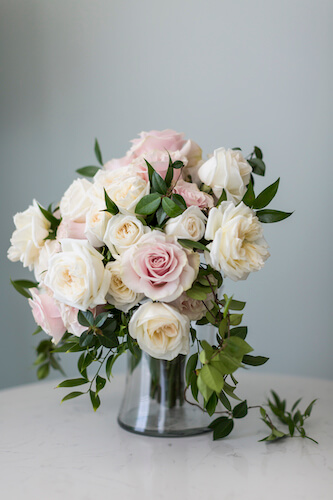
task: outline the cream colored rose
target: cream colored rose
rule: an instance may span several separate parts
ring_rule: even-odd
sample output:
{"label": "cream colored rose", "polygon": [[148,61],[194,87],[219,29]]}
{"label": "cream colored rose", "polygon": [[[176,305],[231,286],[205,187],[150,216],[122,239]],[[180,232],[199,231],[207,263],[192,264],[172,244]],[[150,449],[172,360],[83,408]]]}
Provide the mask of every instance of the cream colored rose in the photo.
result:
{"label": "cream colored rose", "polygon": [[49,261],[48,269],[43,283],[52,290],[54,294],[54,298],[60,302],[84,311],[97,305],[106,303],[105,296],[109,287],[110,277],[110,272],[104,268],[102,255],[90,245],[88,241],[84,240],[65,239],[61,240],[62,252],[55,254]]}
{"label": "cream colored rose", "polygon": [[135,216],[118,214],[108,222],[103,238],[104,243],[107,245],[112,255],[115,256],[122,253],[131,246],[139,241],[140,238],[145,234],[152,230],[147,226],[144,226]]}
{"label": "cream colored rose", "polygon": [[223,270],[224,274],[235,281],[242,279],[246,279],[249,273],[255,271],[260,270],[269,256],[268,245],[263,236],[263,229],[262,225],[252,210],[242,202],[237,207],[231,202],[222,202],[218,208],[214,208],[210,210],[208,218],[205,236],[206,240],[214,240],[207,247],[211,253],[205,252],[206,260],[211,262],[212,267],[218,270]]}
{"label": "cream colored rose", "polygon": [[246,191],[246,187],[250,180],[250,176],[252,168],[240,152],[229,149],[220,148],[214,151],[214,155],[201,166],[198,172],[199,177],[203,183],[211,187],[216,197],[219,198],[222,192],[224,188],[227,195],[227,200],[237,203],[241,201]]}
{"label": "cream colored rose", "polygon": [[35,278],[39,282],[43,282],[48,268],[49,261],[53,255],[61,251],[61,246],[58,240],[46,240],[45,243],[40,252],[39,257],[35,264],[34,269]]}
{"label": "cream colored rose", "polygon": [[111,277],[110,279],[109,288],[106,297],[107,302],[114,305],[118,309],[126,313],[127,312],[144,298],[144,294],[137,293],[131,290],[123,283],[122,278],[122,268],[120,260],[116,260],[106,264],[106,268],[110,273]]}
{"label": "cream colored rose", "polygon": [[189,239],[193,241],[199,241],[204,236],[205,230],[205,225],[207,218],[202,212],[199,207],[195,206],[191,206],[185,210],[182,214],[177,217],[169,219],[166,224],[164,230],[166,234],[176,236],[174,237]]}
{"label": "cream colored rose", "polygon": [[61,216],[76,222],[85,222],[85,218],[87,213],[91,206],[91,200],[88,193],[92,185],[90,182],[85,179],[76,179],[69,187],[63,196],[61,200],[59,205]]}
{"label": "cream colored rose", "polygon": [[136,339],[140,348],[151,356],[158,359],[172,360],[179,354],[188,354],[189,350],[189,336],[190,322],[189,318],[182,314],[175,308],[165,303],[151,302],[147,302],[139,307],[133,315],[129,323],[129,332],[132,337]]}
{"label": "cream colored rose", "polygon": [[98,248],[104,245],[103,239],[106,228],[108,223],[112,217],[112,215],[104,210],[104,205],[98,204],[93,204],[89,210],[86,216],[86,220],[85,229],[84,233],[90,244],[94,247]]}
{"label": "cream colored rose", "polygon": [[23,212],[17,213],[14,217],[14,222],[16,229],[13,233],[10,242],[12,246],[8,250],[7,258],[13,262],[21,261],[24,267],[28,267],[31,271],[38,262],[40,252],[45,243],[45,239],[48,235],[51,224],[44,216],[38,206],[36,200],[33,200],[33,205]]}
{"label": "cream colored rose", "polygon": [[150,184],[138,172],[134,167],[130,166],[112,170],[101,170],[95,175],[93,187],[89,192],[89,195],[94,202],[99,202],[104,201],[104,188],[108,195],[114,202],[118,206],[120,213],[127,215],[135,215],[135,207],[142,197],[150,193]]}

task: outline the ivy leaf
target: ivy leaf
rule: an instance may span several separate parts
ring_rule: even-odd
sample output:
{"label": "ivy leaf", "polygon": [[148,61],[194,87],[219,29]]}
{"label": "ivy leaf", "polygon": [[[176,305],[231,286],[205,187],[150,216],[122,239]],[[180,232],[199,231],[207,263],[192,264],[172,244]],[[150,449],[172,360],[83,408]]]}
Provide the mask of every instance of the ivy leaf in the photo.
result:
{"label": "ivy leaf", "polygon": [[232,409],[232,414],[234,418],[242,418],[246,416],[248,412],[247,400],[243,401]]}
{"label": "ivy leaf", "polygon": [[167,215],[171,218],[177,217],[183,213],[184,209],[180,208],[179,205],[169,198],[164,197],[162,200],[162,206]]}
{"label": "ivy leaf", "polygon": [[279,177],[276,181],[265,189],[257,196],[252,205],[254,209],[261,209],[265,207],[272,201],[276,194],[278,190],[280,178]]}
{"label": "ivy leaf", "polygon": [[94,149],[95,155],[97,159],[101,166],[103,166],[103,163],[102,156],[99,144],[97,139],[96,137],[95,142]]}
{"label": "ivy leaf", "polygon": [[215,420],[209,425],[209,428],[213,429],[213,440],[216,440],[221,439],[229,435],[233,429],[234,425],[233,420],[227,417],[220,417]]}
{"label": "ivy leaf", "polygon": [[290,213],[286,212],[268,209],[264,209],[256,212],[256,215],[261,223],[272,223],[284,220],[293,214],[293,212]]}
{"label": "ivy leaf", "polygon": [[164,179],[155,171],[154,171],[152,175],[152,186],[154,190],[155,191],[160,194],[164,196],[167,192],[167,186]]}
{"label": "ivy leaf", "polygon": [[104,194],[106,206],[106,211],[110,213],[111,215],[115,215],[119,213],[119,210],[117,206],[113,201],[108,195],[104,187]]}
{"label": "ivy leaf", "polygon": [[152,193],[145,196],[140,200],[136,206],[135,211],[135,213],[143,215],[149,215],[155,213],[158,208],[159,208],[161,201],[161,195],[158,193]]}
{"label": "ivy leaf", "polygon": [[269,358],[262,356],[252,356],[247,354],[243,356],[242,362],[245,364],[253,366],[260,366],[266,363],[269,359]]}
{"label": "ivy leaf", "polygon": [[94,177],[96,173],[100,170],[100,167],[94,166],[86,166],[76,170],[77,173],[83,176],[90,178]]}

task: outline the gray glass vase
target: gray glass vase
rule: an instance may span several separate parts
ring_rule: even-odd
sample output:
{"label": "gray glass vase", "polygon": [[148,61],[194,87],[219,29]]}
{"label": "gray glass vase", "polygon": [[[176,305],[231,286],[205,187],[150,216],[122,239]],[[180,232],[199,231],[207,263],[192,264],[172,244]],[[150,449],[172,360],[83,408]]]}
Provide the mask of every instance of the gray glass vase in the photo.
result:
{"label": "gray glass vase", "polygon": [[[207,413],[186,401],[184,397],[186,385],[185,380],[185,369],[187,356],[179,355],[171,361],[155,359],[142,351],[138,359],[129,353],[128,358],[128,369],[124,396],[118,418],[118,422],[121,427],[131,432],[150,436],[171,437],[178,437],[195,435],[210,431],[208,427],[211,420]],[[190,391],[186,391],[186,399],[190,399]]]}

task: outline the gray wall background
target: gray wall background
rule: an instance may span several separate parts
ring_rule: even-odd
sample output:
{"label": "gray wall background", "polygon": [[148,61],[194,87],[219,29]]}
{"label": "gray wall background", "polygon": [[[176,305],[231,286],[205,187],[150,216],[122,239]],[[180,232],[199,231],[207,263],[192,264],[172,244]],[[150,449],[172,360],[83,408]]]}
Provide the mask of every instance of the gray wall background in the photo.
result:
{"label": "gray wall background", "polygon": [[[105,159],[122,156],[128,148],[128,141],[142,130],[173,128],[198,142],[206,154],[221,146],[240,146],[248,152],[255,143],[263,148],[267,165],[267,176],[256,185],[263,188],[281,176],[280,190],[271,208],[296,211],[288,221],[265,226],[265,234],[271,248],[271,256],[264,270],[241,283],[227,282],[226,293],[234,291],[236,298],[247,300],[244,321],[250,328],[249,339],[257,354],[270,356],[270,362],[257,370],[320,377],[333,378],[331,313],[332,247],[331,221],[332,153],[329,148],[332,131],[332,21],[333,2],[329,0],[204,0],[143,0],[139,1],[117,0],[0,0],[1,114],[1,302],[0,388],[35,381],[35,370],[31,367],[37,338],[30,335],[36,329],[28,304],[9,286],[9,277],[17,279],[31,275],[19,265],[7,262],[6,253],[13,227],[12,216],[18,211],[25,210],[34,197],[43,204],[58,200],[74,178],[76,168],[94,162],[93,141],[98,136]],[[70,355],[65,364],[68,373],[75,373],[74,359]]]}

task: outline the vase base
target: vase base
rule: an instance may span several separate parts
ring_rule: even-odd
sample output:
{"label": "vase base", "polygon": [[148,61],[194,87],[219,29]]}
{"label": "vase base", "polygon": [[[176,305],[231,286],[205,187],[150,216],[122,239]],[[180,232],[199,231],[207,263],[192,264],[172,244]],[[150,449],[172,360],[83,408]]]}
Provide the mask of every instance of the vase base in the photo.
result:
{"label": "vase base", "polygon": [[162,412],[160,406],[158,414],[154,412],[147,414],[139,413],[135,410],[124,415],[119,415],[118,420],[118,424],[124,429],[132,433],[155,437],[166,437],[168,438],[193,436],[206,433],[212,430],[208,427],[210,420],[207,414],[202,414],[196,408],[186,407],[176,407],[172,409],[166,409]]}

